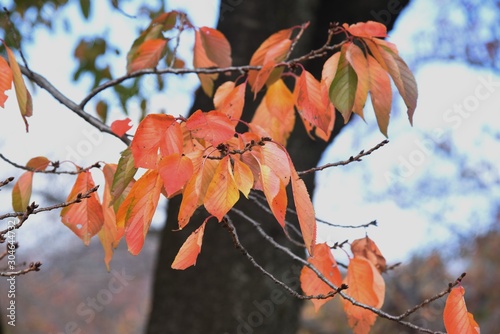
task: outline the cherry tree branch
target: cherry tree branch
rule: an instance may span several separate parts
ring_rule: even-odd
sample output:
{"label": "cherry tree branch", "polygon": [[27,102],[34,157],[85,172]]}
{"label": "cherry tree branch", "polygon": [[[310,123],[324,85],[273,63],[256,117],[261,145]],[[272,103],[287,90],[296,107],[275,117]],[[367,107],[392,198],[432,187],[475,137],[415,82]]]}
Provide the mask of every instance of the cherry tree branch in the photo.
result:
{"label": "cherry tree branch", "polygon": [[18,276],[26,274],[33,271],[39,271],[42,264],[42,263],[38,261],[36,262],[32,262],[29,264],[27,268],[18,271],[6,272],[0,272],[0,276],[7,277]]}
{"label": "cherry tree branch", "polygon": [[105,124],[95,117],[89,114],[84,111],[83,107],[77,104],[63,94],[55,87],[43,76],[32,71],[23,66],[20,66],[22,73],[27,77],[34,82],[41,88],[47,91],[51,95],[58,101],[83,119],[90,124],[102,132],[110,134],[120,139],[124,143],[128,146],[130,143],[130,139],[125,135],[120,137],[113,132],[110,127]]}
{"label": "cherry tree branch", "polygon": [[21,165],[10,160],[2,154],[0,152],[0,158],[16,168],[36,173],[55,174],[65,174],[76,175],[89,170],[93,168],[100,168],[101,166],[99,161],[89,166],[84,168],[80,168],[76,171],[65,171],[57,170],[60,166],[60,161],[53,162],[49,165],[54,169],[48,170],[40,170]]}

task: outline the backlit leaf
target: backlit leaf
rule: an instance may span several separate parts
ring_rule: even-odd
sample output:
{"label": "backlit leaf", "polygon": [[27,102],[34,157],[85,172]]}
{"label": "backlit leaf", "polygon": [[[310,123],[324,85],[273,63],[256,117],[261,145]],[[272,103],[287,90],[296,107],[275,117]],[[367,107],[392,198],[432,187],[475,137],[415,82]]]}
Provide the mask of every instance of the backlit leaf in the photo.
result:
{"label": "backlit leaf", "polygon": [[124,135],[131,127],[132,129],[132,125],[130,125],[131,119],[129,118],[125,118],[127,119],[119,120],[115,120],[110,126],[111,130],[117,135],[120,137]]}
{"label": "backlit leaf", "polygon": [[148,170],[145,174],[140,177],[133,185],[131,190],[121,205],[116,215],[117,225],[118,229],[125,228],[125,236],[129,252],[134,255],[139,254],[143,246],[146,235],[148,231],[159,200],[162,187],[162,182],[161,178],[156,170]]}
{"label": "backlit leaf", "polygon": [[222,85],[218,88],[214,96],[214,103],[216,110],[225,113],[230,119],[235,120],[240,120],[243,110],[246,86],[246,82],[243,83],[235,87],[234,82],[228,81]]}
{"label": "backlit leaf", "polygon": [[5,91],[10,90],[12,86],[13,76],[12,71],[7,62],[3,57],[0,57],[0,107],[4,108],[5,101],[6,101],[8,97],[5,93]]}
{"label": "backlit leaf", "polygon": [[231,165],[229,158],[229,156],[225,156],[219,163],[205,194],[204,205],[207,211],[218,219],[220,222],[224,216],[236,203],[239,198],[239,191],[233,176]]}
{"label": "backlit leaf", "polygon": [[187,128],[190,130],[193,137],[203,139],[209,142],[214,146],[224,142],[232,138],[235,133],[235,126],[231,121],[226,114],[218,111],[203,112],[199,109],[189,117],[186,123]]}
{"label": "backlit leaf", "polygon": [[127,70],[128,74],[143,69],[154,68],[157,66],[159,61],[166,51],[167,40],[163,39],[151,39],[143,42],[136,51],[131,61],[128,65]]}
{"label": "backlit leaf", "polygon": [[267,84],[268,86],[272,84],[279,79],[279,75],[272,75],[278,71],[282,71],[282,69],[275,69],[275,65],[280,62],[283,61],[291,46],[291,40],[285,39],[271,48],[269,50],[264,59],[263,65],[261,69],[258,73],[253,84],[252,89],[255,98],[257,93]]}
{"label": "backlit leaf", "polygon": [[349,43],[345,43],[342,47],[337,69],[335,76],[329,88],[329,96],[332,103],[341,113],[346,124],[349,119],[351,114],[355,99],[357,89],[358,79],[356,73],[346,58],[346,53]]}
{"label": "backlit leaf", "polygon": [[464,299],[465,289],[460,285],[451,290],[446,302],[443,315],[445,327],[448,334],[480,334],[480,329],[472,314],[468,312]]}
{"label": "backlit leaf", "polygon": [[[339,287],[342,283],[342,277],[336,262],[332,254],[330,249],[326,243],[314,245],[314,256],[308,257],[308,262],[321,272],[324,277],[336,286]],[[332,291],[332,288],[318,277],[309,267],[304,266],[301,271],[300,279],[301,287],[305,294],[310,295],[318,295],[322,294],[325,295]],[[319,309],[319,308],[333,297],[326,299],[311,299],[314,305],[316,313]]]}
{"label": "backlit leaf", "polygon": [[172,269],[183,270],[191,266],[195,265],[198,256],[201,250],[206,221],[190,235],[181,247],[172,264]]}
{"label": "backlit leaf", "polygon": [[347,48],[346,54],[346,58],[356,73],[358,79],[357,84],[357,88],[353,107],[353,111],[363,118],[363,109],[367,99],[370,86],[370,79],[368,69],[368,63],[366,58],[362,50],[358,46],[353,43],[350,43]]}
{"label": "backlit leaf", "polygon": [[[385,292],[385,284],[381,275],[372,263],[361,257],[353,257],[348,266],[347,275],[343,282],[350,287],[344,292],[359,302],[373,307],[380,308],[383,302],[381,298]],[[341,299],[347,316],[349,325],[355,334],[368,334],[376,319],[377,315],[369,310],[356,306],[347,300]]]}
{"label": "backlit leaf", "polygon": [[392,100],[392,89],[389,76],[387,73],[373,57],[368,56],[368,64],[370,80],[370,95],[372,103],[379,127],[380,131],[387,137],[387,130],[390,116]]}
{"label": "backlit leaf", "polygon": [[266,198],[269,206],[275,217],[282,227],[285,228],[285,222],[286,210],[288,203],[286,191],[285,186],[278,176],[269,166],[261,164],[260,167],[261,170],[260,175],[260,179],[263,189]]}
{"label": "backlit leaf", "polygon": [[29,171],[25,172],[19,177],[12,190],[12,206],[15,212],[24,212],[27,208],[29,204],[32,192],[32,188],[33,172]]}
{"label": "backlit leaf", "polygon": [[160,145],[164,145],[164,138],[167,128],[175,122],[175,118],[173,116],[161,114],[149,114],[140,123],[131,144],[131,149],[134,157],[135,167],[151,168],[155,168],[159,157],[158,153]]}
{"label": "backlit leaf", "polygon": [[254,182],[254,177],[250,167],[238,159],[234,159],[234,179],[236,184],[238,188],[243,194],[247,199]]}
{"label": "backlit leaf", "polygon": [[10,67],[12,71],[14,84],[19,107],[21,114],[26,126],[26,132],[28,132],[29,126],[26,118],[32,116],[33,112],[32,99],[31,95],[26,88],[22,75],[20,68],[11,49],[7,47],[4,42],[4,46],[7,52],[9,60]]}
{"label": "backlit leaf", "polygon": [[351,35],[358,37],[381,37],[379,38],[387,37],[387,29],[385,25],[381,23],[373,21],[368,21],[366,22],[360,22],[355,24],[349,25],[344,23],[343,26]]}
{"label": "backlit leaf", "polygon": [[[98,196],[96,192],[93,192],[89,198],[81,200],[81,202],[73,204],[62,209],[60,214],[63,224],[70,228],[80,239],[82,239],[85,245],[89,245],[90,239],[100,231],[104,222],[103,210]],[[74,200],[78,194],[82,194],[95,186],[91,173],[89,171],[85,171],[78,174],[76,181],[66,201]]]}
{"label": "backlit leaf", "polygon": [[163,181],[163,185],[167,193],[168,198],[170,198],[181,190],[182,190],[186,183],[191,177],[193,173],[193,165],[190,159],[177,153],[175,153],[161,158],[158,166],[158,170]]}
{"label": "backlit leaf", "polygon": [[134,179],[133,178],[137,171],[137,169],[135,166],[134,159],[131,148],[129,146],[127,149],[121,152],[121,156],[119,160],[118,165],[114,174],[111,190],[111,195],[112,199],[111,204],[113,204],[116,212],[118,208],[128,193],[124,193],[126,189],[130,190],[131,185]]}

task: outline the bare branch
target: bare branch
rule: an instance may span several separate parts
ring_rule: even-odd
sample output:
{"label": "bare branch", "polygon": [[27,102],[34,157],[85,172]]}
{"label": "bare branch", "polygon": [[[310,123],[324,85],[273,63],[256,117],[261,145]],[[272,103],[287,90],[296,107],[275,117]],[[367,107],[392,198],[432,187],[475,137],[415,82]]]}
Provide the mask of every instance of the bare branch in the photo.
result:
{"label": "bare branch", "polygon": [[363,160],[361,158],[371,154],[371,153],[380,148],[390,142],[386,139],[367,151],[362,150],[362,151],[355,156],[351,156],[349,159],[333,163],[329,163],[321,166],[316,167],[303,171],[298,172],[299,177],[300,176],[309,173],[320,171],[329,167],[344,166],[356,161],[358,162]]}
{"label": "bare branch", "polygon": [[6,185],[14,180],[14,177],[10,177],[6,179],[5,180],[0,182],[0,187],[2,187]]}
{"label": "bare branch", "polygon": [[22,270],[11,272],[0,272],[0,276],[9,277],[14,276],[18,276],[26,274],[33,271],[39,271],[42,264],[42,263],[38,261],[36,262],[31,262],[28,267],[28,268]]}
{"label": "bare branch", "polygon": [[60,162],[56,161],[57,162],[51,162],[51,166],[54,169],[48,170],[40,170],[24,166],[14,162],[10,160],[0,153],[0,158],[15,167],[23,170],[30,171],[35,173],[56,174],[64,174],[77,175],[83,172],[85,172],[93,168],[100,168],[101,166],[99,162],[94,163],[94,164],[84,168],[80,168],[76,171],[63,171],[57,170],[60,166]]}

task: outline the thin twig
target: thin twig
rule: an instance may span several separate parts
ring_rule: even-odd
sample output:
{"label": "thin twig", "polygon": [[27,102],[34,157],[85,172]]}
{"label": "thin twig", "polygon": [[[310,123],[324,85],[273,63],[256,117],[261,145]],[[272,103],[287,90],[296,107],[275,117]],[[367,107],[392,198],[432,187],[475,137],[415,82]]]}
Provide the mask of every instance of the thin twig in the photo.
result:
{"label": "thin twig", "polygon": [[331,223],[327,221],[317,218],[316,217],[317,222],[330,226],[338,228],[349,228],[353,229],[362,228],[366,228],[370,226],[377,226],[377,224],[378,224],[376,220],[374,220],[368,223],[359,225],[343,225]]}
{"label": "thin twig", "polygon": [[11,272],[0,272],[0,276],[8,277],[17,276],[23,275],[33,271],[39,271],[42,264],[42,263],[38,261],[36,262],[31,262],[28,267],[22,270]]}
{"label": "thin twig", "polygon": [[6,179],[5,180],[0,182],[0,187],[2,187],[6,185],[14,180],[14,177],[10,177]]}
{"label": "thin twig", "polygon": [[362,157],[369,155],[376,150],[387,144],[389,141],[386,139],[367,151],[362,150],[362,151],[355,156],[351,156],[349,159],[333,163],[329,163],[321,166],[316,167],[303,171],[298,172],[298,175],[301,176],[306,174],[315,172],[323,170],[330,167],[343,166],[347,165],[355,161],[358,161],[356,162],[362,161]]}
{"label": "thin twig", "polygon": [[84,168],[80,168],[76,171],[61,171],[57,170],[60,164],[61,163],[57,162],[52,163],[51,161],[51,166],[54,168],[50,170],[41,170],[21,165],[10,160],[0,153],[0,158],[13,166],[17,168],[36,173],[55,174],[64,174],[77,175],[83,172],[85,172],[93,168],[100,168],[101,166],[99,162],[97,162],[89,166]]}

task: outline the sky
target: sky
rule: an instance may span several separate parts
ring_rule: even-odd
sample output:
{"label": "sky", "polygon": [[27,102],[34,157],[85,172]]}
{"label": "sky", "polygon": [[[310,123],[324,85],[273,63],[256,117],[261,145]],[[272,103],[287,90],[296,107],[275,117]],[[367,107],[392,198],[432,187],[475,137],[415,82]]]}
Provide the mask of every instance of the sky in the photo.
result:
{"label": "sky", "polygon": [[[367,229],[348,230],[318,226],[318,240],[331,243],[363,237],[367,233],[378,245],[390,263],[404,260],[413,252],[428,249],[437,243],[452,239],[455,231],[480,233],[489,222],[490,204],[500,197],[497,188],[480,193],[459,183],[437,201],[419,186],[426,180],[458,180],[462,162],[450,159],[435,147],[445,138],[453,141],[453,153],[464,158],[467,163],[482,163],[485,157],[495,166],[500,163],[492,151],[498,148],[498,143],[490,133],[497,133],[496,112],[500,103],[499,77],[493,77],[488,73],[456,63],[431,63],[420,67],[415,73],[419,88],[419,98],[413,126],[409,124],[401,99],[394,95],[397,106],[392,113],[389,128],[389,144],[359,162],[343,167],[330,168],[318,173],[314,203],[318,217],[335,223],[353,225],[364,224],[376,219],[380,226]],[[124,147],[116,138],[98,133],[77,116],[68,111],[45,92],[28,86],[34,97],[34,116],[29,119],[30,133],[26,135],[12,90],[5,109],[0,111],[0,124],[5,124],[0,135],[0,149],[3,154],[19,163],[25,163],[34,156],[44,155],[53,160],[71,159],[84,167],[98,161],[117,162]],[[74,83],[69,78],[75,66],[72,54],[76,41],[55,16],[56,34],[40,28],[33,37],[34,43],[25,45],[24,50],[31,68],[44,76],[70,98],[78,102],[87,94],[90,80]],[[91,23],[82,20],[76,0],[60,15],[75,18],[70,24],[75,33],[98,31],[126,52],[138,34],[138,29],[147,26],[148,22],[137,22],[122,15],[112,14],[107,2],[99,2],[99,8],[92,8]],[[342,160],[372,147],[384,139],[377,128],[373,112],[367,105],[365,122],[356,117],[327,150],[320,164]],[[198,84],[196,76],[170,77],[165,93],[152,99],[152,110],[164,108],[173,115],[186,114],[191,102],[190,94]],[[432,1],[418,0],[402,13],[389,39],[397,45],[403,59],[410,59],[415,47],[410,41],[411,32],[422,28],[422,13],[428,13]],[[47,234],[54,245],[66,246],[68,242],[79,242],[75,235],[58,221],[57,213],[50,215],[39,215],[30,219],[18,236],[30,244],[30,235]],[[169,1],[171,8],[186,10],[195,25],[215,26],[217,1]],[[46,178],[35,175],[34,189],[43,189],[48,183],[58,198],[66,198],[75,177],[66,176]],[[113,60],[113,75],[125,74],[125,58],[123,54]],[[153,226],[160,227],[163,221],[166,201],[162,201],[155,216]],[[192,37],[188,34],[180,52],[188,64]],[[125,118],[115,100],[110,118]],[[2,203],[10,203],[10,192],[2,191],[0,197]],[[139,113],[139,105],[131,103],[129,113],[133,116]],[[485,171],[480,177],[495,179],[496,171]],[[43,192],[35,192],[33,199],[43,204]],[[0,162],[3,173],[13,171],[6,163]],[[107,22],[113,17],[112,28],[96,22]],[[127,3],[122,10],[134,12],[131,4]],[[403,196],[393,195],[394,188],[405,192]],[[444,221],[435,221],[436,212],[443,213],[440,217]],[[96,183],[103,178],[95,173]],[[22,172],[16,171],[12,176],[19,176]],[[399,202],[407,198],[404,206]]]}

